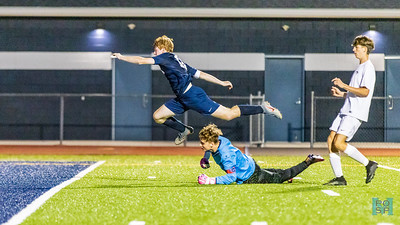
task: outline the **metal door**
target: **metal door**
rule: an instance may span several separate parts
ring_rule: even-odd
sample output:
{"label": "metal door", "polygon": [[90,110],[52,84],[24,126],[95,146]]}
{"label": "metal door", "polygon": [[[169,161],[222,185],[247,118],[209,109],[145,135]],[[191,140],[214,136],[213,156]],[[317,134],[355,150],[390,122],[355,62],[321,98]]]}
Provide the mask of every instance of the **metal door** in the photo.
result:
{"label": "metal door", "polygon": [[386,100],[385,115],[386,119],[385,120],[385,142],[400,142],[400,81],[400,58],[391,58],[386,60],[386,92],[385,94],[387,98]]}
{"label": "metal door", "polygon": [[303,141],[304,135],[303,116],[304,106],[303,102],[304,78],[303,57],[286,57],[266,56],[265,83],[265,97],[271,104],[279,109],[283,115],[283,119],[281,120],[268,116],[265,119],[265,141],[286,141],[290,142],[297,141]]}
{"label": "metal door", "polygon": [[151,104],[151,98],[145,97],[151,93],[151,70],[150,65],[137,65],[120,60],[115,60],[113,76],[113,92],[116,96],[114,103],[113,139],[118,140],[125,140],[144,141],[151,140],[152,111]]}

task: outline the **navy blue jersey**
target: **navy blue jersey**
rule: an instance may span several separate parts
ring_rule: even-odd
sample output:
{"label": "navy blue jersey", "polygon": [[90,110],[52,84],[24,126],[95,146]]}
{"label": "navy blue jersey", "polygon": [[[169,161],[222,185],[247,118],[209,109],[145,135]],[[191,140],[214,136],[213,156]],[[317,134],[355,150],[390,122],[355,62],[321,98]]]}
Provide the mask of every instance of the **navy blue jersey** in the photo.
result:
{"label": "navy blue jersey", "polygon": [[153,57],[156,65],[159,65],[162,71],[168,80],[173,91],[177,97],[181,96],[184,92],[187,87],[191,82],[194,75],[196,74],[197,70],[191,67],[185,63],[174,54],[169,52],[167,52],[160,55]]}

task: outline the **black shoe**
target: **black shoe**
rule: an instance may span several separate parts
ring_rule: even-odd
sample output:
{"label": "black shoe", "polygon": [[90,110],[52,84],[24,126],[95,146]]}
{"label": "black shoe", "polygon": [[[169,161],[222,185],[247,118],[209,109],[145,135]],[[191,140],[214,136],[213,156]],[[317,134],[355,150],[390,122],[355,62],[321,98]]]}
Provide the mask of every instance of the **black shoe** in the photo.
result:
{"label": "black shoe", "polygon": [[321,162],[325,160],[324,159],[323,157],[319,155],[309,154],[306,159],[305,161],[307,165],[308,166],[317,162]]}
{"label": "black shoe", "polygon": [[373,178],[374,178],[375,172],[378,166],[378,163],[374,161],[369,161],[368,165],[366,167],[367,176],[366,179],[366,184],[370,183]]}
{"label": "black shoe", "polygon": [[342,175],[341,177],[337,177],[333,179],[327,183],[323,184],[325,185],[336,186],[343,186],[347,185],[347,183],[344,177]]}

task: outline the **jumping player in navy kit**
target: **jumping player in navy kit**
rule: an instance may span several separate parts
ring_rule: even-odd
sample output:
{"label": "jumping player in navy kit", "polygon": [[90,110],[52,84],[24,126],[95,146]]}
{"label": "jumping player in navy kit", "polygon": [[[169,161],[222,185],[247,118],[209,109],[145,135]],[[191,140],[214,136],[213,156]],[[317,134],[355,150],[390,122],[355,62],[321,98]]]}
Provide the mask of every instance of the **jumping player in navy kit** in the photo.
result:
{"label": "jumping player in navy kit", "polygon": [[229,81],[222,81],[215,77],[209,74],[196,69],[183,62],[178,56],[172,53],[174,48],[173,39],[164,35],[161,37],[156,38],[153,45],[154,49],[154,57],[148,58],[137,56],[125,56],[118,53],[113,53],[113,57],[135,64],[152,64],[159,65],[166,78],[167,78],[176,97],[168,101],[156,110],[153,115],[153,119],[159,124],[163,124],[179,132],[178,136],[175,140],[175,144],[179,145],[184,142],[187,136],[195,131],[193,128],[176,119],[174,115],[181,114],[190,109],[194,110],[204,115],[208,115],[228,121],[241,116],[248,115],[253,115],[263,113],[282,119],[282,116],[279,110],[273,107],[267,101],[260,105],[240,105],[229,108],[223,106],[210,99],[202,88],[192,85],[192,78],[201,79],[232,89],[234,85]]}

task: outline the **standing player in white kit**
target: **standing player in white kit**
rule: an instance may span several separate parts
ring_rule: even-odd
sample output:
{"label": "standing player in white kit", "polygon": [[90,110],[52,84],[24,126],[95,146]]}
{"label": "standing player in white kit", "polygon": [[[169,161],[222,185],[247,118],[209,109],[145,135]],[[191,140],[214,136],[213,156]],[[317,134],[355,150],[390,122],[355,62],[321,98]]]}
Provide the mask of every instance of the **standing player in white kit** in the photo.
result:
{"label": "standing player in white kit", "polygon": [[[369,160],[353,146],[348,143],[352,138],[362,123],[368,121],[369,110],[376,80],[375,68],[369,59],[369,54],[374,48],[374,42],[369,37],[360,35],[356,37],[353,42],[353,51],[360,64],[352,76],[349,85],[344,83],[337,77],[332,80],[333,85],[331,89],[332,96],[345,98],[345,102],[330,128],[331,132],[327,139],[330,161],[335,176],[336,177],[324,185],[348,185],[343,175],[341,164],[340,152],[346,153],[347,155],[365,166],[367,174],[366,183],[369,183],[373,178],[378,165],[376,162]],[[341,91],[339,88],[344,89],[345,92]]]}

